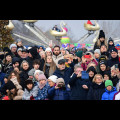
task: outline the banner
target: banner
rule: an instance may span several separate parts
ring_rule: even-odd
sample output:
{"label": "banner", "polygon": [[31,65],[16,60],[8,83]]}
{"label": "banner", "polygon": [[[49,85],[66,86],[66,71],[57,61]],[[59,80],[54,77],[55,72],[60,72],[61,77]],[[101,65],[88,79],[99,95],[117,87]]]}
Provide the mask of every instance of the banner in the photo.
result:
{"label": "banner", "polygon": [[63,49],[64,48],[69,47],[67,48],[71,47],[70,48],[76,47],[77,48],[93,48],[91,46],[93,45],[91,44],[85,44],[75,43],[72,43],[68,44],[62,44]]}

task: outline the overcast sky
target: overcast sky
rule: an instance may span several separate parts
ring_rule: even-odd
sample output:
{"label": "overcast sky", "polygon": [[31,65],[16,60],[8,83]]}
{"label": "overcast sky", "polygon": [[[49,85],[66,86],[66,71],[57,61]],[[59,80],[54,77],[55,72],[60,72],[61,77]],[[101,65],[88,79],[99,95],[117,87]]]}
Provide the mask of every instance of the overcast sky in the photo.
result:
{"label": "overcast sky", "polygon": [[[87,32],[84,28],[84,23],[88,21],[86,20],[63,20],[64,22],[67,23],[67,26],[70,27],[74,36],[74,39],[80,39],[83,35],[87,33]],[[35,23],[38,27],[42,28],[44,32],[51,28],[55,25],[58,24],[56,25],[60,25],[60,23],[62,20],[40,20],[39,21]]]}

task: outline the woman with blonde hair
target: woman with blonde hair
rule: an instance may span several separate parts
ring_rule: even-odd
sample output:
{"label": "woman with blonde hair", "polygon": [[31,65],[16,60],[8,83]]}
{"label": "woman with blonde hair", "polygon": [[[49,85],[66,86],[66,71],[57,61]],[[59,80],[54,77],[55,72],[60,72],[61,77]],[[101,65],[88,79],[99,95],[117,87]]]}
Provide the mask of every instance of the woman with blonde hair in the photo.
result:
{"label": "woman with blonde hair", "polygon": [[100,49],[101,45],[103,45],[103,44],[107,46],[108,46],[108,43],[106,37],[105,39],[105,34],[103,30],[100,30],[99,36],[97,41],[96,42],[94,46],[94,50],[99,49]]}
{"label": "woman with blonde hair", "polygon": [[43,69],[44,75],[45,73],[46,78],[50,77],[55,71],[56,69],[56,65],[54,61],[53,60],[52,55],[51,57],[50,55],[46,57],[45,62]]}
{"label": "woman with blonde hair", "polygon": [[88,92],[87,99],[90,100],[101,100],[102,96],[102,95],[105,91],[105,85],[104,80],[101,74],[96,74],[93,79],[92,83]]}

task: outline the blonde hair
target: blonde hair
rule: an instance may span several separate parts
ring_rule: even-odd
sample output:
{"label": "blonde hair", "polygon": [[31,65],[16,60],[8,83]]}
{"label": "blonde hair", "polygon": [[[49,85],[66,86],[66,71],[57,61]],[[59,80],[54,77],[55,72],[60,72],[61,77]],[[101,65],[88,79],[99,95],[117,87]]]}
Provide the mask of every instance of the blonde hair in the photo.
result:
{"label": "blonde hair", "polygon": [[[101,42],[100,39],[97,39],[97,46],[101,47],[99,46],[101,46]],[[108,43],[106,38],[105,37],[104,43],[107,47],[108,49]]]}
{"label": "blonde hair", "polygon": [[64,55],[64,59],[65,59],[69,57],[71,59],[73,59],[73,55],[71,54],[66,54]]}
{"label": "blonde hair", "polygon": [[96,74],[94,77],[92,82],[94,82],[95,83],[97,75],[98,76],[100,76],[102,80],[103,83],[104,81],[104,80],[101,74]]}

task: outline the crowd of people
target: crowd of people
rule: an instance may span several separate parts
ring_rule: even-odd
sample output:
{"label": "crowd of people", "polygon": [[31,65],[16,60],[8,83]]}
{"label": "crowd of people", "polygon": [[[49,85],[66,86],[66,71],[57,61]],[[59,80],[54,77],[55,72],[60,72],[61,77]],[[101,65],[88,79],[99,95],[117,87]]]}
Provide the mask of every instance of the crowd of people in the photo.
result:
{"label": "crowd of people", "polygon": [[66,49],[58,45],[53,46],[49,44],[48,48],[44,48],[44,46],[33,46],[26,48],[24,47],[21,39],[17,39],[15,43],[12,43],[9,47],[5,47],[3,50],[4,54],[0,54],[0,100],[120,100],[120,46],[115,46],[113,38],[106,39],[104,31],[100,30],[99,38],[95,44],[93,49],[88,51],[86,48],[70,49],[66,48]]}

